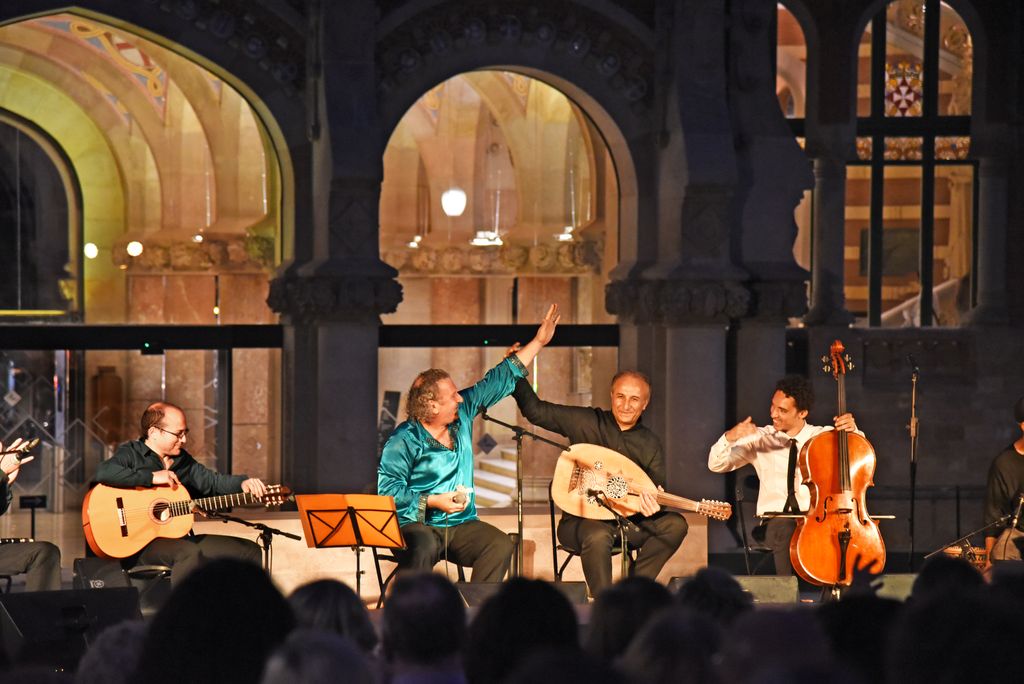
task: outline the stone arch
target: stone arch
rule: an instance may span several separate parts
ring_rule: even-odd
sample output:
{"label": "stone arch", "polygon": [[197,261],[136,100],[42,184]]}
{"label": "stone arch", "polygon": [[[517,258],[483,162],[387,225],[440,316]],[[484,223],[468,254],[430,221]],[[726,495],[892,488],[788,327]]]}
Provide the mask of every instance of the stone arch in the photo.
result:
{"label": "stone arch", "polygon": [[84,0],[69,8],[67,3],[50,0],[28,0],[11,7],[10,3],[0,6],[0,25],[58,12],[70,12],[130,31],[198,63],[235,88],[247,101],[261,121],[276,153],[281,181],[283,258],[307,256],[312,253],[312,237],[308,231],[296,231],[294,227],[312,224],[310,168],[311,153],[306,131],[307,125],[304,100],[305,80],[305,19],[285,0],[272,0],[255,5],[240,2],[212,5],[184,2],[173,3],[144,2],[112,4],[101,0]]}
{"label": "stone arch", "polygon": [[[0,106],[0,122],[18,130],[36,144],[50,160],[58,178],[65,197],[69,231],[68,239],[69,254],[80,254],[83,240],[83,196],[81,182],[74,163],[58,140],[53,137],[47,130],[27,118]],[[75,297],[78,310],[82,309],[84,296],[84,278],[77,278],[77,286]],[[82,271],[82,259],[71,258],[66,269],[75,275]],[[9,157],[5,150],[3,157]],[[93,169],[100,165],[94,164]]]}
{"label": "stone arch", "polygon": [[[816,57],[820,44],[820,38],[812,14],[803,0],[786,0],[779,3],[792,14],[801,29],[807,49],[807,54],[805,62],[805,72],[802,83],[798,83],[803,89],[801,96],[801,104],[806,115],[806,108],[811,101],[809,90],[812,83],[812,69],[815,70],[815,80],[817,76],[818,61]],[[797,83],[797,79],[779,64],[779,76],[792,85]],[[791,88],[791,92],[797,93]]]}
{"label": "stone arch", "polygon": [[[381,150],[405,112],[430,88],[460,73],[484,69],[511,70],[541,81],[561,91],[592,119],[610,152],[619,183],[620,265],[612,274],[615,279],[629,275],[637,264],[654,262],[657,246],[654,191],[653,137],[654,83],[653,31],[636,21],[626,24],[581,4],[564,0],[539,10],[533,3],[495,1],[467,9],[456,2],[425,3],[382,18],[377,53],[379,107],[382,121]],[[633,30],[623,33],[624,25]]]}

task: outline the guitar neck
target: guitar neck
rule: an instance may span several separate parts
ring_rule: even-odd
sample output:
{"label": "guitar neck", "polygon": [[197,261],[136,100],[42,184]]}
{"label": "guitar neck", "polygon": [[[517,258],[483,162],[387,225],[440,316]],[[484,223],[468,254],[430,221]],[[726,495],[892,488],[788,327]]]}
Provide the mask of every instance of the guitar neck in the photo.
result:
{"label": "guitar neck", "polygon": [[187,515],[193,513],[195,507],[207,510],[215,510],[238,506],[261,505],[261,500],[250,493],[242,493],[221,495],[192,500],[177,501],[169,503],[169,512],[173,516]]}

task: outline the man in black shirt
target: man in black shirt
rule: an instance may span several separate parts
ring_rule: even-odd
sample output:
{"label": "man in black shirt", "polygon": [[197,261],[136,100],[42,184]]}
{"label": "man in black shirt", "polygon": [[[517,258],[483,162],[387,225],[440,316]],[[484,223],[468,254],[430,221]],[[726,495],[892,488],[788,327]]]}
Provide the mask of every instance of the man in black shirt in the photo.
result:
{"label": "man in black shirt", "polygon": [[[527,380],[520,379],[513,394],[521,412],[531,423],[565,436],[574,444],[587,443],[603,446],[623,454],[638,464],[659,488],[663,488],[666,472],[664,453],[660,439],[640,422],[650,398],[650,382],[639,371],[622,371],[613,378],[611,388],[611,411],[596,408],[567,406],[543,401],[538,398]],[[630,516],[626,539],[630,546],[639,548],[634,574],[655,578],[683,541],[689,526],[681,514],[661,510],[654,494],[644,493],[641,497],[641,513]],[[615,521],[585,519],[564,512],[558,526],[557,535],[562,544],[579,550],[589,590],[593,597],[611,583],[611,548],[619,536]]]}
{"label": "man in black shirt", "polygon": [[[1004,516],[1012,516],[1018,511],[1018,498],[1024,491],[1024,397],[1014,405],[1014,419],[1023,434],[1005,448],[994,460],[989,469],[984,522],[991,525]],[[985,543],[987,562],[986,570],[993,560],[1022,560],[1021,545],[1024,535],[1021,529],[1024,518],[1023,514],[1018,520],[1015,528],[1008,523],[1005,528],[991,527],[986,530]]]}
{"label": "man in black shirt", "polygon": [[[138,440],[120,445],[112,457],[98,465],[95,480],[99,483],[117,487],[185,486],[192,499],[245,492],[258,497],[266,494],[266,487],[261,480],[243,475],[225,475],[207,468],[193,458],[184,448],[189,432],[184,411],[180,407],[164,402],[157,402],[146,408],[140,422],[141,434]],[[172,582],[175,586],[189,573],[208,559],[226,557],[260,563],[261,551],[257,544],[247,539],[223,535],[190,535],[181,539],[158,538],[150,542],[129,564],[163,565],[173,567]]]}

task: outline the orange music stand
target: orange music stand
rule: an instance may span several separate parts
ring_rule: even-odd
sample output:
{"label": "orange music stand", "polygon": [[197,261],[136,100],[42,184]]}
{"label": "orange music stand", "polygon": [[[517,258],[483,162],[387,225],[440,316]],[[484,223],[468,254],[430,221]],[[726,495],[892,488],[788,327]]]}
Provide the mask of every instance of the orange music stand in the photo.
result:
{"label": "orange music stand", "polygon": [[378,548],[405,548],[393,497],[363,494],[317,494],[296,496],[303,532],[309,548],[351,547],[356,555],[356,594],[361,596],[361,573],[360,554],[363,547]]}

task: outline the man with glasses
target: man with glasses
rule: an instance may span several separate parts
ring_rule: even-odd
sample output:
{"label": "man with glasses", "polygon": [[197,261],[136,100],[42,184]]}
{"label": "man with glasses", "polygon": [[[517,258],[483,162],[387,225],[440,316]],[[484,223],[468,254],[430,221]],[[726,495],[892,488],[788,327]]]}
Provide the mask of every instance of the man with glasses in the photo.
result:
{"label": "man with glasses", "polygon": [[[193,499],[243,492],[262,497],[267,488],[260,479],[239,475],[220,474],[200,464],[184,449],[189,433],[185,415],[181,408],[170,403],[158,402],[147,407],[141,418],[141,434],[138,440],[122,444],[111,458],[98,466],[95,480],[99,483],[116,487],[184,486]],[[137,555],[124,561],[128,565],[164,565],[172,568],[172,583],[176,584],[208,558],[231,557],[260,563],[261,551],[257,543],[238,537],[219,535],[190,535],[177,539],[158,538],[151,542]]]}

